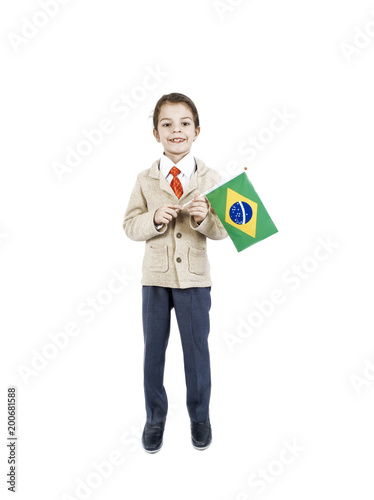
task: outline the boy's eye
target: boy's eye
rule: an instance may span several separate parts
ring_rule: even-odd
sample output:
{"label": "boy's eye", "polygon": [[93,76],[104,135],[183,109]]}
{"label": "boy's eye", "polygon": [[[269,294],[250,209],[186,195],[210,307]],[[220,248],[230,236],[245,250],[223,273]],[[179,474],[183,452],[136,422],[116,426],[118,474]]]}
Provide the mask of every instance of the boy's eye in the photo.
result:
{"label": "boy's eye", "polygon": [[162,124],[164,125],[162,126],[166,127],[170,125],[169,123]]}
{"label": "boy's eye", "polygon": [[191,124],[188,122],[184,122],[183,125],[187,125],[187,126]]}

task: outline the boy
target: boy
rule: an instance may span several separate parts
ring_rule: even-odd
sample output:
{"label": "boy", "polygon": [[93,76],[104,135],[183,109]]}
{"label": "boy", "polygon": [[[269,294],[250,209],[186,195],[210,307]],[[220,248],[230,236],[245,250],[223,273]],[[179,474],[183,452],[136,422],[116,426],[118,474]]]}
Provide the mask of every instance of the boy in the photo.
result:
{"label": "boy", "polygon": [[[150,169],[140,172],[129,201],[123,223],[123,227],[128,237],[136,241],[146,241],[142,270],[142,306],[144,341],[144,387],[147,418],[142,437],[143,448],[148,452],[155,453],[161,448],[168,405],[167,395],[163,383],[166,348],[170,332],[170,310],[174,308],[181,337],[187,392],[187,407],[191,423],[191,437],[193,446],[201,451],[211,444],[212,436],[209,414],[209,405],[211,386],[208,342],[211,281],[206,250],[206,237],[218,240],[226,237],[227,233],[206,198],[200,194],[220,182],[220,177],[217,172],[206,167],[202,161],[193,157],[190,151],[200,132],[198,112],[193,102],[184,94],[172,93],[161,97],[157,103],[153,114],[154,136],[164,149],[161,159],[154,162]],[[194,199],[185,209],[182,205],[192,199]]]}

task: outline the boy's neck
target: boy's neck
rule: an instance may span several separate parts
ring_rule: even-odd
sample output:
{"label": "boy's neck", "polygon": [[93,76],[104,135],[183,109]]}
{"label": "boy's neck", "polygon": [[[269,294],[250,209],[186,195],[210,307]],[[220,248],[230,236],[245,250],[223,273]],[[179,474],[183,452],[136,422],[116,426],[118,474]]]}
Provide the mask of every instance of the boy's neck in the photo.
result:
{"label": "boy's neck", "polygon": [[164,152],[163,154],[168,158],[175,164],[176,164],[191,152],[189,150],[189,152],[179,155],[171,155]]}

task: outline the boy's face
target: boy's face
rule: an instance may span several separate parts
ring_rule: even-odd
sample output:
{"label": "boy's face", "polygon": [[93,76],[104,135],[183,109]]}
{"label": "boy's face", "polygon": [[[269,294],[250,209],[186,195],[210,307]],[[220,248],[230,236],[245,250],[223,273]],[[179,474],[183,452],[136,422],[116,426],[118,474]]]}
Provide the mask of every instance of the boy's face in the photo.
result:
{"label": "boy's face", "polygon": [[200,133],[200,127],[195,128],[192,111],[185,103],[166,103],[161,106],[159,117],[157,130],[153,129],[153,133],[157,141],[163,145],[165,154],[168,157],[175,163],[176,163],[189,153],[193,143]]}

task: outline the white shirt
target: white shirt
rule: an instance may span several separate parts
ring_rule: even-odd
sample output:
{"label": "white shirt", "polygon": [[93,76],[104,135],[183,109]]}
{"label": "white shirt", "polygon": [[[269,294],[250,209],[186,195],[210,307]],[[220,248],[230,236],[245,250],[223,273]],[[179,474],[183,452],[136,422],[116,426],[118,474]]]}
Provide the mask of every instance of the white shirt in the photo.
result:
{"label": "white shirt", "polygon": [[[164,154],[162,156],[160,160],[160,175],[163,175],[170,184],[174,176],[170,173],[171,167],[176,166],[181,172],[176,176],[181,182],[184,193],[188,185],[190,179],[192,175],[196,169],[196,163],[194,158],[191,152],[190,152],[180,160],[177,164],[173,163],[171,159]],[[156,229],[160,229],[164,224],[156,225]]]}
{"label": "white shirt", "polygon": [[170,173],[171,167],[176,166],[181,172],[177,176],[181,182],[182,186],[184,192],[188,185],[190,179],[192,175],[196,169],[196,165],[195,160],[191,152],[185,156],[176,164],[169,158],[164,154],[162,156],[160,162],[160,172],[166,179],[170,184],[174,176]]}

